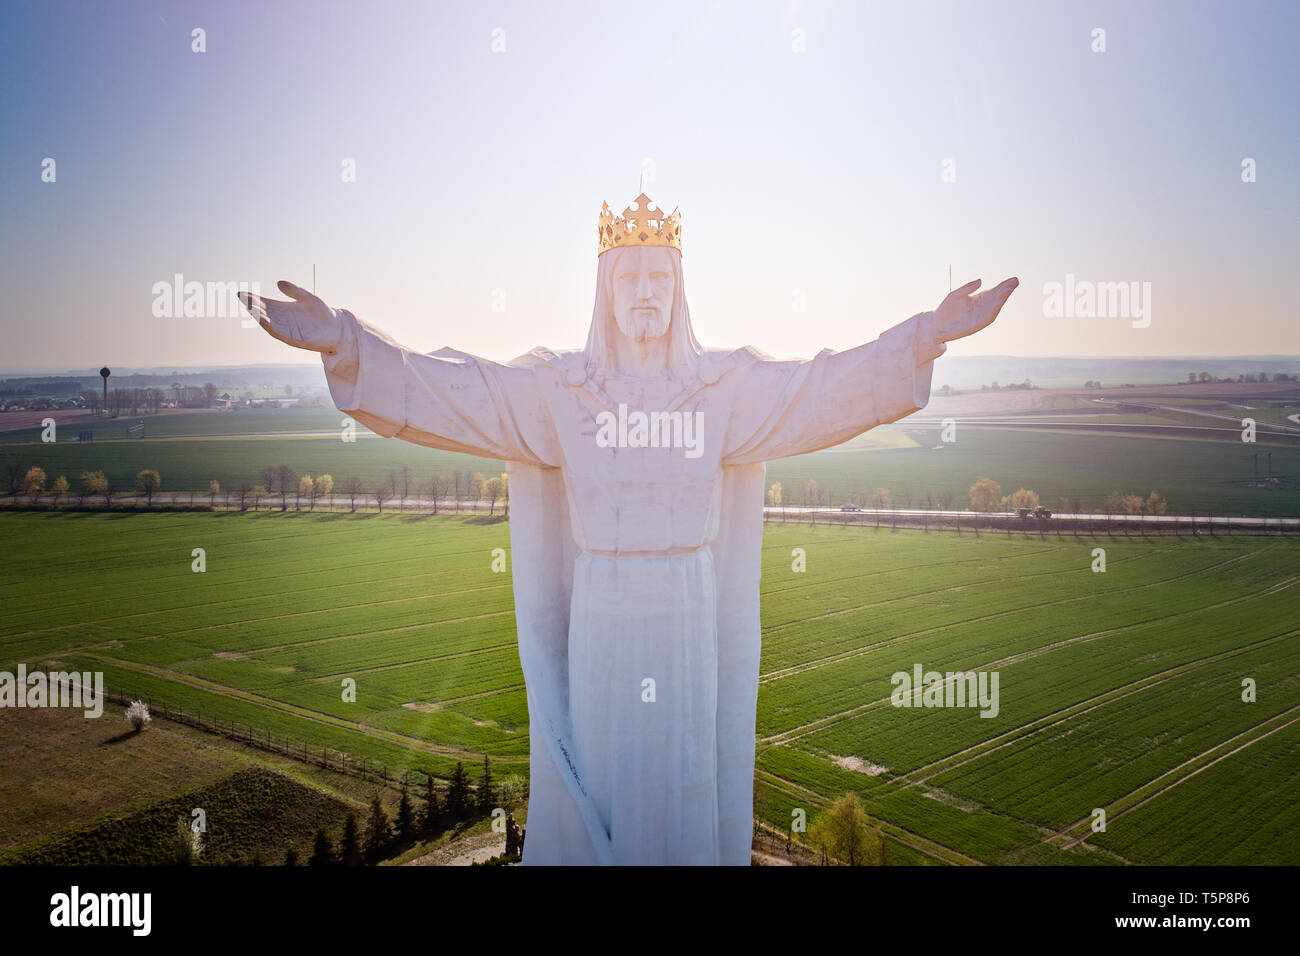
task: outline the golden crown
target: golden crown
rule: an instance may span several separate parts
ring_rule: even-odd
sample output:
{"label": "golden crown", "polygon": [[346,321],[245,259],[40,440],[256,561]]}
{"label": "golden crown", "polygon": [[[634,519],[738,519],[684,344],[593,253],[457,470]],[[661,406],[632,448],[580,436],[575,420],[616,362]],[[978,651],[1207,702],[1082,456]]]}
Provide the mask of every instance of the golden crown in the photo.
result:
{"label": "golden crown", "polygon": [[620,247],[655,246],[672,247],[681,252],[681,220],[679,210],[675,208],[671,214],[666,214],[653,203],[645,194],[641,193],[619,217],[611,212],[607,202],[603,202],[598,227],[598,256],[612,249]]}

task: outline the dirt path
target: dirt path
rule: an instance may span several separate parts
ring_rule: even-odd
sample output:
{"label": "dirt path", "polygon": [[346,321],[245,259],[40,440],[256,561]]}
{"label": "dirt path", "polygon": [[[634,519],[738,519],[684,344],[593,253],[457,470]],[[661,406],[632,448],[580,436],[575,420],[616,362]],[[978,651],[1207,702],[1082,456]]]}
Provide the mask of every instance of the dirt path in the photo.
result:
{"label": "dirt path", "polygon": [[403,866],[468,866],[472,863],[484,861],[505,852],[505,838],[503,834],[491,832],[484,834],[474,834],[454,841],[429,853],[407,862]]}

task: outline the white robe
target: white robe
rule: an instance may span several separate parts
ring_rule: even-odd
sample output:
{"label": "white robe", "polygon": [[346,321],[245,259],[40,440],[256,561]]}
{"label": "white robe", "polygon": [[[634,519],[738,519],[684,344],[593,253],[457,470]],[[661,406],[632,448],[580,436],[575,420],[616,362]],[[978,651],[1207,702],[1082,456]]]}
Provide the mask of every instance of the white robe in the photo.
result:
{"label": "white robe", "polygon": [[[920,409],[929,399],[933,360],[946,350],[931,332],[931,313],[922,313],[885,332],[877,341],[843,352],[824,351],[811,361],[774,361],[751,349],[703,353],[699,382],[586,377],[582,352],[535,351],[505,366],[447,348],[431,354],[411,353],[368,324],[349,317],[343,347],[324,363],[337,407],[383,436],[509,461],[513,576],[520,654],[528,691],[532,745],[525,864],[633,863],[749,865],[751,844],[755,717],[760,644],[758,596],[765,461],[825,448]],[[703,428],[698,458],[679,447],[599,447],[596,416],[621,404],[633,410],[700,412]]]}

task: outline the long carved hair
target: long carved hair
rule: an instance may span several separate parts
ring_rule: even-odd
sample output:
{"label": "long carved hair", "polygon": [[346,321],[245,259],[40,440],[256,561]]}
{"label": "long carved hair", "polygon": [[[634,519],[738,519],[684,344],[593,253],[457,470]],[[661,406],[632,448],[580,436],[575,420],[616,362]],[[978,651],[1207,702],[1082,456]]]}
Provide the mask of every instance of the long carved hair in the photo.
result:
{"label": "long carved hair", "polygon": [[[592,322],[584,351],[586,376],[599,385],[609,374],[616,374],[612,337],[620,333],[613,308],[613,280],[618,260],[628,249],[616,248],[599,256],[595,302]],[[680,251],[671,247],[654,247],[664,249],[670,260],[674,275],[674,294],[668,331],[669,341],[669,372],[673,378],[688,384],[698,383],[703,349],[693,333],[685,291]]]}

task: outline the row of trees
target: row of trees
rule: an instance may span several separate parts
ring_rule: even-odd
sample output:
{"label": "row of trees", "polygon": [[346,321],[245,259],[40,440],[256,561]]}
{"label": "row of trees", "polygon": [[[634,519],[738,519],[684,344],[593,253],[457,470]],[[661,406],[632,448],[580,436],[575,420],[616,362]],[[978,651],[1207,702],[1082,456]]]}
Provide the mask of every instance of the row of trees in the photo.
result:
{"label": "row of trees", "polygon": [[[402,511],[411,492],[428,497],[434,514],[453,492],[457,512],[463,500],[489,502],[491,516],[500,502],[508,515],[509,488],[507,474],[485,479],[481,473],[454,472],[452,477],[434,475],[424,484],[414,485],[409,467],[389,471],[384,481],[368,483],[354,476],[347,477],[337,489],[332,475],[298,475],[290,466],[282,465],[264,467],[257,483],[240,482],[232,493],[242,511],[268,497],[279,497],[281,511],[287,510],[290,496],[297,511],[306,503],[310,512],[321,499],[327,499],[331,510],[336,492],[349,499],[351,512],[355,512],[358,499],[373,498],[382,514],[384,504],[398,498]],[[10,496],[27,495],[33,502],[46,494],[52,494],[56,505],[61,498],[76,496],[82,505],[87,498],[103,498],[106,508],[119,491],[101,470],[83,472],[75,493],[65,476],[58,476],[47,489],[47,473],[37,465],[24,471],[19,465],[9,464],[4,475]],[[982,476],[969,489],[970,510],[983,513],[1040,507],[1040,498],[1035,490],[1020,488],[1006,496],[997,482]],[[870,494],[850,492],[849,503],[878,510],[896,507],[952,510],[952,492],[936,493],[928,487],[918,500],[906,491],[898,503],[888,489],[878,488]],[[1098,508],[1104,514],[1141,515],[1166,515],[1168,502],[1154,489],[1146,497],[1113,490]],[[161,487],[161,477],[156,469],[142,469],[136,476],[135,489],[145,496],[148,506]],[[830,498],[813,478],[803,484],[801,505],[810,507],[825,506]],[[767,507],[783,507],[789,504],[781,482],[773,482],[765,494]],[[1056,509],[1064,513],[1080,513],[1083,509],[1078,498],[1060,497]],[[208,496],[213,507],[222,487],[215,479],[209,483]]]}
{"label": "row of trees", "polygon": [[[48,476],[42,467],[34,466],[23,471],[20,466],[10,465],[6,467],[5,479],[9,495],[16,497],[20,495],[29,497],[33,503],[46,494],[53,495],[55,505],[65,497],[78,499],[79,504],[84,504],[87,498],[104,498],[106,506],[110,505],[113,496],[121,491],[106,476],[102,470],[82,472],[78,486],[74,490],[65,476],[59,475],[47,488]],[[147,503],[151,505],[153,495],[161,488],[161,477],[156,469],[143,469],[136,476],[135,489],[146,497]]]}
{"label": "row of trees", "polygon": [[[921,496],[914,497],[909,490],[896,497],[887,488],[876,488],[872,493],[849,492],[846,503],[879,510],[920,508],[926,510],[953,510],[954,496],[949,490],[938,493],[927,487]],[[1022,507],[1035,508],[1040,506],[1039,494],[1031,489],[1020,488],[1009,494],[1004,494],[999,484],[991,479],[982,477],[971,486],[968,493],[970,509],[977,512],[1010,512]],[[1167,513],[1167,501],[1153,489],[1146,498],[1130,493],[1112,492],[1099,507],[1100,513],[1137,515],[1141,514],[1162,515]],[[801,487],[801,501],[792,502],[779,481],[772,483],[766,493],[766,505],[773,508],[797,504],[807,507],[823,507],[830,504],[830,496],[812,478]],[[1056,510],[1062,513],[1079,514],[1085,509],[1078,497],[1058,497]]]}
{"label": "row of trees", "polygon": [[[358,866],[376,863],[408,848],[420,840],[435,837],[449,828],[489,815],[498,807],[507,811],[526,798],[527,792],[523,780],[514,774],[495,784],[488,759],[485,755],[483,776],[477,786],[472,785],[463,764],[458,762],[444,796],[440,797],[433,775],[427,775],[423,791],[423,805],[417,809],[406,783],[402,784],[400,799],[395,816],[390,817],[378,795],[372,798],[364,829],[354,812],[349,812],[337,837],[332,830],[322,827],[315,833],[311,854],[306,863],[312,866]],[[193,831],[183,817],[178,821],[173,853],[174,863],[190,866],[199,862],[203,851],[202,837]],[[291,841],[284,857],[284,865],[300,865],[300,854]],[[252,865],[264,865],[260,852],[251,859]]]}
{"label": "row of trees", "polygon": [[[781,482],[773,482],[765,494],[765,504],[769,507],[801,506],[806,507],[826,507],[832,503],[830,494],[814,479],[809,479],[796,489],[797,493],[784,489]],[[925,488],[923,496],[914,499],[911,491],[902,493],[897,505],[904,508],[923,507],[930,511],[939,508],[945,510],[951,509],[954,497],[951,492],[936,493],[932,488]],[[878,488],[873,492],[849,492],[845,503],[859,506],[887,509],[895,506],[895,502],[888,489]]]}
{"label": "row of trees", "polygon": [[1296,381],[1296,376],[1281,372],[1272,374],[1262,371],[1257,374],[1240,374],[1234,379],[1230,376],[1217,378],[1207,371],[1189,372],[1187,378],[1187,384],[1232,383],[1260,383]]}
{"label": "row of trees", "polygon": [[88,408],[97,414],[105,411],[111,415],[136,414],[157,414],[166,402],[188,408],[206,408],[212,406],[216,399],[218,387],[209,381],[202,386],[190,386],[174,383],[167,389],[160,387],[121,387],[108,390],[108,407],[104,409],[104,398],[102,389],[92,387],[81,389],[78,395]]}
{"label": "row of trees", "polygon": [[[451,476],[433,475],[425,483],[415,484],[409,467],[391,470],[383,480],[371,483],[351,475],[337,485],[332,475],[298,475],[289,465],[264,467],[256,482],[241,481],[230,494],[241,510],[256,509],[265,498],[278,498],[281,510],[287,510],[291,498],[295,510],[314,510],[317,502],[327,500],[332,509],[336,493],[348,499],[353,513],[359,500],[374,499],[382,513],[385,504],[399,499],[402,511],[411,493],[430,499],[433,514],[450,499],[458,512],[464,502],[488,501],[492,516],[499,505],[508,516],[509,486],[507,474],[486,478],[480,473],[454,472]],[[35,502],[44,495],[53,495],[56,506],[62,498],[76,498],[83,506],[86,500],[102,498],[107,508],[114,498],[128,491],[114,483],[102,470],[83,471],[75,489],[65,476],[59,476],[50,484],[45,470],[37,465],[26,469],[12,462],[4,468],[3,480],[8,496],[25,496]],[[151,507],[153,496],[161,490],[161,476],[156,469],[142,469],[137,475],[133,489],[144,496]],[[206,496],[213,507],[223,488],[215,478],[209,482]],[[190,491],[191,503],[198,492]]]}
{"label": "row of trees", "polygon": [[[1038,493],[1030,489],[1021,488],[1009,495],[1003,495],[999,484],[987,478],[980,478],[970,489],[969,494],[972,510],[984,512],[997,511],[1013,511],[1019,508],[1037,508],[1040,504]],[[1099,508],[1100,513],[1111,515],[1163,515],[1167,513],[1167,501],[1156,491],[1152,490],[1147,497],[1116,491],[1110,493]],[[1060,497],[1057,503],[1057,512],[1077,514],[1083,511],[1082,503],[1076,498]]]}
{"label": "row of trees", "polygon": [[[345,477],[337,487],[332,475],[298,475],[289,465],[264,467],[256,483],[242,481],[233,489],[241,510],[246,510],[251,500],[255,509],[262,498],[278,497],[282,511],[288,510],[289,497],[293,498],[295,510],[301,510],[304,500],[313,511],[317,500],[326,499],[331,510],[336,493],[348,499],[353,513],[359,499],[374,499],[381,513],[385,504],[397,500],[400,510],[405,510],[407,499],[413,495],[430,501],[433,514],[439,513],[439,506],[451,499],[459,512],[462,502],[488,501],[492,516],[499,503],[508,516],[509,486],[507,473],[486,479],[482,474],[456,471],[450,477],[436,473],[423,482],[417,481],[410,466],[389,470],[383,480],[368,482],[356,476]],[[214,479],[210,489],[214,497],[220,491]]]}
{"label": "row of trees", "polygon": [[[406,784],[402,785],[400,800],[395,816],[390,818],[377,796],[373,798],[363,835],[355,814],[349,813],[337,841],[329,830],[322,827],[316,832],[308,865],[322,866],[371,864],[408,848],[419,840],[433,837],[447,829],[473,819],[487,816],[499,807],[507,810],[524,799],[526,790],[521,777],[509,776],[499,784],[494,781],[489,760],[485,755],[482,780],[474,787],[463,764],[458,761],[444,796],[440,797],[433,775],[427,775],[423,790],[423,805],[417,810]],[[299,865],[298,853],[291,843],[286,854],[285,865]]]}

